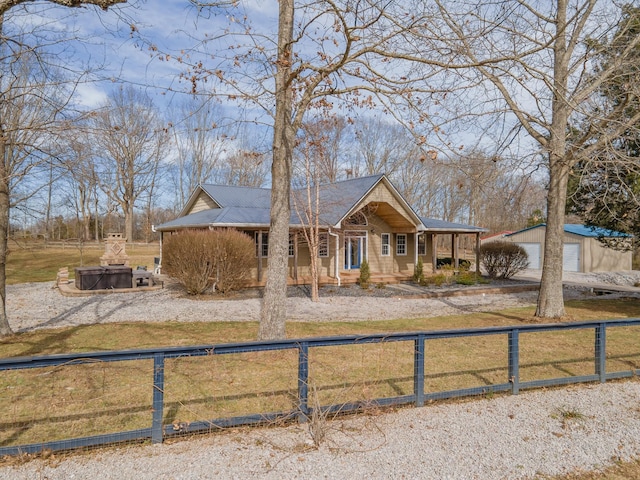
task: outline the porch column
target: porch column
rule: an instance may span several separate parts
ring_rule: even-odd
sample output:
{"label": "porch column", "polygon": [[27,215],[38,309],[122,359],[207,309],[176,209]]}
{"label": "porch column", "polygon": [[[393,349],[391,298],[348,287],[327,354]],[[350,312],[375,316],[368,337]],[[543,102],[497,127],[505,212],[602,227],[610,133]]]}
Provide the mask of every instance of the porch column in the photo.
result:
{"label": "porch column", "polygon": [[418,232],[416,232],[414,236],[414,268],[417,266],[418,262],[418,236],[421,234]]}
{"label": "porch column", "polygon": [[478,231],[476,234],[475,244],[476,256],[475,254],[476,266],[476,274],[480,276],[480,248],[481,244],[480,239],[480,234]]}
{"label": "porch column", "polygon": [[296,282],[297,282],[298,278],[298,234],[297,232],[293,234],[294,236],[294,266],[293,277]]}
{"label": "porch column", "polygon": [[258,243],[257,241],[258,249],[258,253],[257,258],[258,262],[257,266],[258,276],[258,282],[262,282],[262,232],[260,229],[258,232]]}
{"label": "porch column", "polygon": [[329,228],[328,234],[335,237],[336,241],[335,246],[334,259],[335,277],[337,281],[338,286],[341,286],[341,280],[339,266],[339,260],[340,262],[339,256],[340,238],[339,234],[333,233]]}
{"label": "porch column", "polygon": [[437,234],[433,233],[435,234],[432,234],[432,273],[436,274],[437,264]]}
{"label": "porch column", "polygon": [[459,268],[459,235],[457,234],[453,234],[452,237],[452,256],[454,270]]}

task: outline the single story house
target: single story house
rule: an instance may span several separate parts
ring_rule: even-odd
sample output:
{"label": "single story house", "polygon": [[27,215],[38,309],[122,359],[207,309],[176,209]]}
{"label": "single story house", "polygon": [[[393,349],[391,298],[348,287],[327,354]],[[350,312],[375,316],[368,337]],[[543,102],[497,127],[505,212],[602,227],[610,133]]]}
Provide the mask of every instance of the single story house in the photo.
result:
{"label": "single story house", "polygon": [[[436,236],[451,235],[452,243],[451,257],[456,267],[459,259],[458,247],[460,235],[474,235],[478,247],[480,234],[488,230],[482,228],[420,217],[384,174],[351,179],[321,186],[319,192],[320,250],[320,282],[337,284],[355,281],[359,276],[360,265],[365,258],[369,264],[373,281],[390,283],[411,277],[420,257],[425,272],[436,270]],[[200,185],[195,190],[177,219],[155,227],[162,237],[187,229],[208,228],[233,228],[243,231],[256,240],[256,265],[252,273],[255,285],[263,285],[266,274],[269,237],[271,189],[220,185]],[[292,191],[292,212],[290,221],[289,270],[289,283],[307,283],[310,263],[309,250],[301,230],[306,226],[306,215],[295,206],[306,205],[306,189]]]}
{"label": "single story house", "polygon": [[[564,233],[563,270],[570,272],[628,271],[632,269],[632,251],[625,252],[608,247],[597,239],[602,238],[628,238],[630,242],[632,237],[624,233],[577,224],[564,224]],[[523,247],[529,255],[530,269],[541,269],[544,257],[544,245],[546,230],[546,223],[537,225],[505,235],[504,240],[513,242]]]}

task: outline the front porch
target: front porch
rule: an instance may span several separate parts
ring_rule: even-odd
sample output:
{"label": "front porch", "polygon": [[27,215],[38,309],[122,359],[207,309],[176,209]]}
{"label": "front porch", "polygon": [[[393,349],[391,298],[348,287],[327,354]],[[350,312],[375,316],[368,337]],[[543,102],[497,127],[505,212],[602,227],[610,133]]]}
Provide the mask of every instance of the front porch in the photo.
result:
{"label": "front porch", "polygon": [[[370,284],[374,286],[378,284],[396,284],[412,280],[412,274],[404,273],[392,273],[388,274],[376,273],[372,273],[370,277]],[[347,285],[356,284],[359,278],[359,271],[351,272],[340,272],[340,281],[341,285]],[[291,286],[304,285],[311,285],[311,276],[300,276],[296,279],[292,277],[287,277],[287,284]],[[337,285],[339,280],[334,277],[322,276],[319,279],[319,285]],[[247,282],[247,287],[264,287],[266,282],[266,276],[261,281],[253,280]]]}

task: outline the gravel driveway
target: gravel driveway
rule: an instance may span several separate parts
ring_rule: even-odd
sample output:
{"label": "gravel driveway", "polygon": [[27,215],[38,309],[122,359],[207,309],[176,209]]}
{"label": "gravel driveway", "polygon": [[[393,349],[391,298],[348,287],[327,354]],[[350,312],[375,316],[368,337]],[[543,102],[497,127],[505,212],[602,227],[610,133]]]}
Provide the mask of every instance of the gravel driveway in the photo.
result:
{"label": "gravel driveway", "polygon": [[[604,467],[617,460],[627,460],[640,455],[640,381],[632,381],[523,392],[517,396],[505,396],[439,404],[333,420],[326,425],[327,437],[319,448],[314,448],[306,425],[261,429],[234,429],[224,433],[159,445],[125,447],[30,461],[19,466],[0,466],[1,479],[298,479],[394,478],[449,479],[517,479]],[[63,298],[52,284],[27,284],[9,287],[7,303],[12,326],[20,331],[99,322],[131,321],[258,320],[259,299],[197,301],[183,298],[170,289],[153,292]],[[300,296],[288,299],[291,321],[357,320],[422,316],[495,309],[535,302],[535,292],[506,295],[465,296],[442,299],[411,299],[388,292],[375,298],[325,297],[317,305]],[[574,295],[585,295],[577,289]]]}
{"label": "gravel driveway", "polygon": [[[250,293],[227,300],[216,296],[203,297],[199,299],[188,298],[177,289],[170,286],[161,290],[71,297],[61,296],[54,282],[12,285],[7,288],[7,310],[11,327],[17,331],[112,322],[135,321],[153,322],[172,321],[258,321],[261,299]],[[358,286],[339,288],[325,288],[318,303],[311,302],[301,288],[292,288],[287,302],[288,322],[356,321],[413,318],[495,310],[517,306],[535,304],[537,293],[534,291],[497,295],[468,295],[439,298],[415,298],[416,294],[424,293],[424,288],[400,285],[372,290],[364,295]],[[571,290],[567,295],[585,296],[583,291]]]}

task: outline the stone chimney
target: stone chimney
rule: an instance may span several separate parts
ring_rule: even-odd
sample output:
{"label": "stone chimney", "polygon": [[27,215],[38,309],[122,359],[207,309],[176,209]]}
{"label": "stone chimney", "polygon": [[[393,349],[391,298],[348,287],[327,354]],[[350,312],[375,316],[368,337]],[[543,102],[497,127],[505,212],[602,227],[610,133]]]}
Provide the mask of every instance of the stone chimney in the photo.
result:
{"label": "stone chimney", "polygon": [[125,251],[126,240],[121,233],[109,233],[105,242],[105,251],[104,255],[100,257],[100,266],[119,265],[129,266],[129,258]]}

